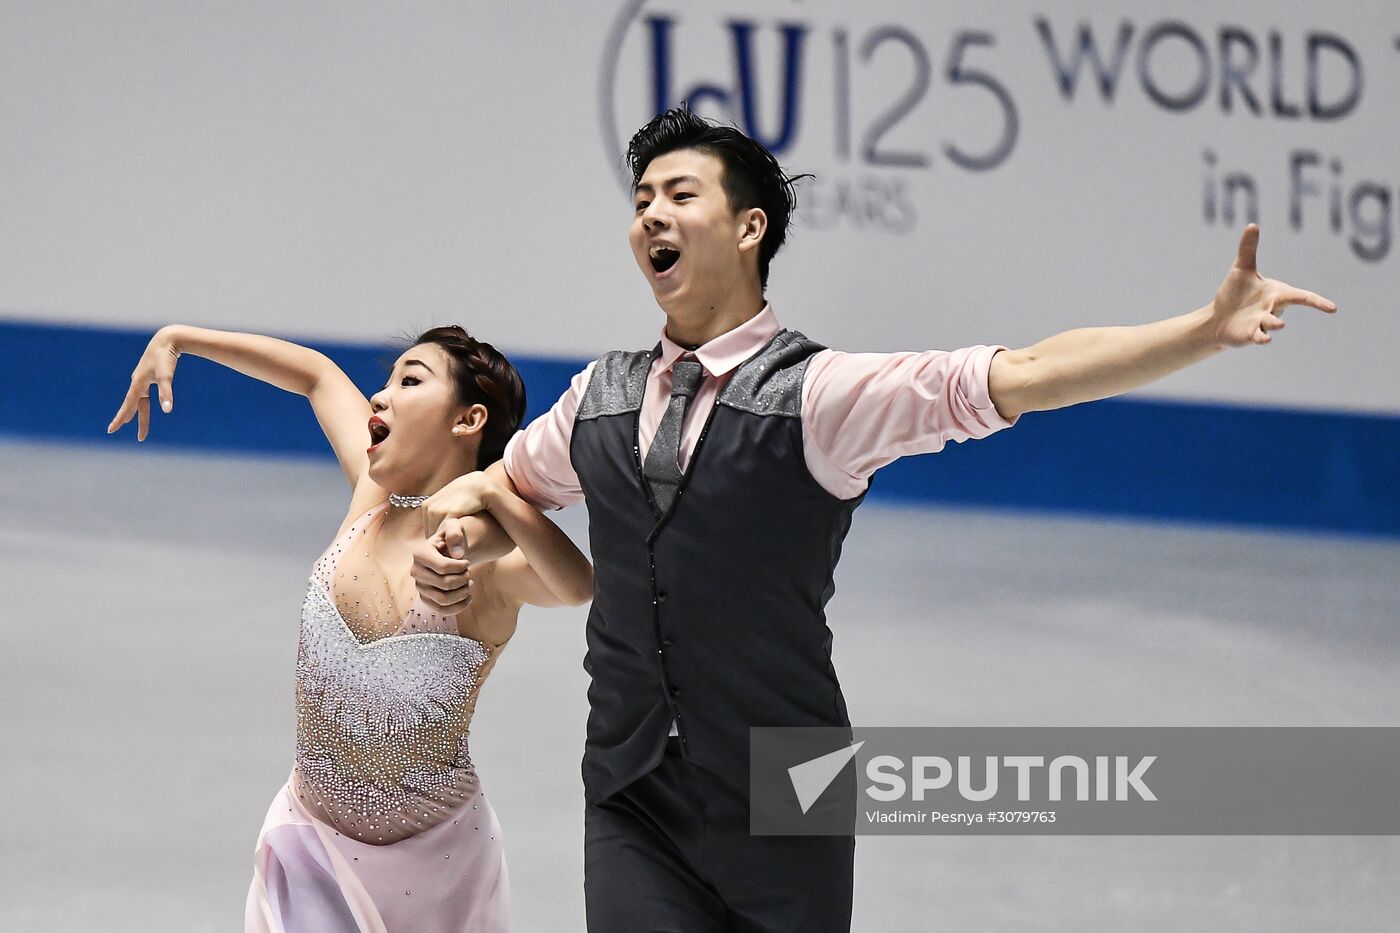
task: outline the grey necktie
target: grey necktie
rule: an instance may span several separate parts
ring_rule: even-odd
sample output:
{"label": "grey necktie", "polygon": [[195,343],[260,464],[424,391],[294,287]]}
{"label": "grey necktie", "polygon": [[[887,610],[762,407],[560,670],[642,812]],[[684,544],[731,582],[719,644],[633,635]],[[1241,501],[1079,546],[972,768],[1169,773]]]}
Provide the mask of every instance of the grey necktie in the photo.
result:
{"label": "grey necktie", "polygon": [[650,446],[644,464],[643,472],[651,488],[654,500],[663,515],[670,511],[682,478],[682,473],[678,461],[679,447],[686,410],[697,390],[703,375],[702,365],[697,361],[683,357],[674,362],[671,368],[673,384],[668,406]]}

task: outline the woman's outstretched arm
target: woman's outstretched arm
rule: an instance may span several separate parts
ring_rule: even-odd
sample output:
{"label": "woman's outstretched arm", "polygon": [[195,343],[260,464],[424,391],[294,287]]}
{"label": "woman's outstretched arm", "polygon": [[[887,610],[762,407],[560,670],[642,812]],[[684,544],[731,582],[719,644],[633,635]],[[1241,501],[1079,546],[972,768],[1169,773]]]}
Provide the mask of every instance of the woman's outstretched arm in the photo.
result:
{"label": "woman's outstretched arm", "polygon": [[184,352],[199,356],[308,399],[353,491],[367,468],[368,420],[371,414],[371,404],[343,371],[329,358],[318,351],[288,341],[256,334],[216,330],[177,324],[164,326],[154,335],[133,372],[127,395],[107,431],[111,433],[137,416],[139,442],[148,435],[150,416],[149,386],[155,383],[163,411],[173,411],[173,377],[177,360]]}

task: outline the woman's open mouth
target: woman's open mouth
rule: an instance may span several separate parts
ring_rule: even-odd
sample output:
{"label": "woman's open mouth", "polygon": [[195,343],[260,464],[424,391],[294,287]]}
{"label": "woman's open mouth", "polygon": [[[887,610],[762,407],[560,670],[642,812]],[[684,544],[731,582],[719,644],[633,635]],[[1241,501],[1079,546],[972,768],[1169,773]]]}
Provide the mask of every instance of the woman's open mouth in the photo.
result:
{"label": "woman's open mouth", "polygon": [[383,422],[376,419],[370,422],[369,427],[372,444],[367,448],[367,452],[376,449],[388,436],[391,430]]}

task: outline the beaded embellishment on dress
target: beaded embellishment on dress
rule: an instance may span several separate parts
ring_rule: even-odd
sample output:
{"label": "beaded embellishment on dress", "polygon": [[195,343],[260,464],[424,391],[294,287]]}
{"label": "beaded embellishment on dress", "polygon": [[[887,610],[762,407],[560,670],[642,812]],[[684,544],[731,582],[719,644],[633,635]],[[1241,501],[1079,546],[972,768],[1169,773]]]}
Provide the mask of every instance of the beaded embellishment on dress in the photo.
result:
{"label": "beaded embellishment on dress", "polygon": [[[415,604],[398,624],[378,626],[389,635],[361,642],[337,606],[335,582],[341,557],[351,545],[361,547],[366,532],[376,528],[382,505],[361,517],[316,563],[303,603],[296,670],[297,727],[295,789],[308,810],[349,837],[373,844],[389,844],[439,824],[475,792],[477,782],[467,743],[470,719],[477,692],[495,649],[457,633],[455,616],[424,615]],[[381,573],[374,583],[365,579],[360,604],[378,607],[386,603],[374,589],[388,586]]]}

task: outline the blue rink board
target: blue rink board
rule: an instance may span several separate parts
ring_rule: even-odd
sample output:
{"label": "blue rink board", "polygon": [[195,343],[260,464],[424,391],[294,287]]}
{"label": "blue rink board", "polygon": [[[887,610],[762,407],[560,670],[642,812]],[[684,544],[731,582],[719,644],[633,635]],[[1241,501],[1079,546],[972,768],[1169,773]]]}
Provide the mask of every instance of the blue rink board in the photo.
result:
{"label": "blue rink board", "polygon": [[[1181,402],[1114,399],[1024,416],[1015,427],[980,441],[952,444],[939,454],[905,458],[879,471],[872,485],[871,497],[981,507],[1078,513],[1400,537],[1400,417]],[[0,319],[0,346],[7,364],[0,373],[5,409],[0,435],[134,445],[134,423],[111,437],[104,433],[128,386],[131,371],[151,332]],[[311,411],[300,399],[203,359],[182,357],[174,389],[176,410],[167,417],[153,404],[152,450],[173,447],[262,454],[332,456]],[[513,356],[527,386],[530,418],[546,410],[586,360]],[[379,387],[399,350],[390,346],[308,342],[335,360],[368,395]]]}

